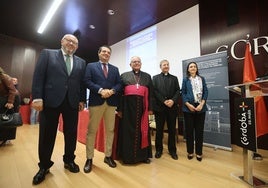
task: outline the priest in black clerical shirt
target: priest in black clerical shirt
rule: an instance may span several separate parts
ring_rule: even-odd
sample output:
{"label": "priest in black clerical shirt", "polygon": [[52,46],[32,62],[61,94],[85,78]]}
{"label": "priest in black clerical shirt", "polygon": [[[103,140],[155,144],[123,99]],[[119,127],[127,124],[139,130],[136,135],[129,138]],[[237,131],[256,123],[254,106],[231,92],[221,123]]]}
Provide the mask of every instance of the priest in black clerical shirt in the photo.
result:
{"label": "priest in black clerical shirt", "polygon": [[163,133],[165,122],[167,123],[168,133],[168,149],[169,153],[174,160],[178,159],[176,144],[176,121],[178,114],[178,100],[180,96],[180,88],[178,80],[176,76],[169,74],[169,69],[170,69],[168,60],[161,60],[160,65],[161,73],[157,75],[153,76],[154,96],[155,94],[154,112],[156,124],[156,136],[155,145],[156,149],[155,158],[161,158],[163,151]]}

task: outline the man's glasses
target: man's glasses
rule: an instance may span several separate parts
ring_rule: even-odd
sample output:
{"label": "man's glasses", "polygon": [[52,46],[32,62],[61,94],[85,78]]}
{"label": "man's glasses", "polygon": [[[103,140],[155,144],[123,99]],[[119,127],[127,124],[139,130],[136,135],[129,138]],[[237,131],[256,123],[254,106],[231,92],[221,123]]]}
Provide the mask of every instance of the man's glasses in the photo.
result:
{"label": "man's glasses", "polygon": [[65,38],[64,38],[67,42],[72,43],[76,45],[79,43],[71,39]]}
{"label": "man's glasses", "polygon": [[142,62],[140,61],[131,61],[131,63],[141,64],[140,63]]}

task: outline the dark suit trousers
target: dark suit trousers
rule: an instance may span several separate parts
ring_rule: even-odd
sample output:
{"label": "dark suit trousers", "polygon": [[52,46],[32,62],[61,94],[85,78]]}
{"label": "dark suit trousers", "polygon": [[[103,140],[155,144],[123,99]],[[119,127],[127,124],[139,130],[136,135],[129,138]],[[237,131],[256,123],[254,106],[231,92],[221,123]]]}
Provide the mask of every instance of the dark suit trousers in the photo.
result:
{"label": "dark suit trousers", "polygon": [[190,113],[184,112],[185,131],[186,133],[186,141],[187,151],[189,154],[193,154],[194,152],[194,142],[195,144],[195,153],[198,155],[202,155],[203,141],[204,126],[205,116],[206,113],[205,112],[201,113]]}
{"label": "dark suit trousers", "polygon": [[168,134],[168,149],[170,153],[176,153],[176,120],[178,113],[177,115],[177,110],[171,109],[167,107],[165,107],[163,111],[157,112],[156,111],[154,112],[155,116],[156,126],[156,138],[155,143],[156,151],[158,151],[162,153],[163,149],[163,134],[165,122],[167,122]]}
{"label": "dark suit trousers", "polygon": [[64,153],[63,159],[64,163],[68,163],[74,161],[75,156],[74,153],[76,148],[77,134],[78,113],[78,109],[72,108],[69,103],[67,97],[65,97],[64,101],[59,107],[53,108],[49,107],[45,107],[40,113],[39,137],[39,146],[38,150],[39,154],[39,167],[47,169],[53,165],[53,161],[51,161],[51,158],[54,146],[58,128],[58,122],[60,114],[62,114],[63,120],[63,131],[65,144]]}

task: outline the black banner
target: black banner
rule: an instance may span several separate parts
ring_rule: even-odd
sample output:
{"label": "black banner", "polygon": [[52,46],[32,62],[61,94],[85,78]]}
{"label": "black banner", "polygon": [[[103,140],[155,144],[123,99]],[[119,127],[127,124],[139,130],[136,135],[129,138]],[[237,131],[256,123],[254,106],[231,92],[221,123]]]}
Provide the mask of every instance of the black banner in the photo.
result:
{"label": "black banner", "polygon": [[234,132],[235,136],[233,137],[234,139],[234,143],[239,146],[245,148],[254,152],[256,152],[257,147],[256,144],[256,138],[255,117],[254,98],[236,98],[235,101],[235,121]]}

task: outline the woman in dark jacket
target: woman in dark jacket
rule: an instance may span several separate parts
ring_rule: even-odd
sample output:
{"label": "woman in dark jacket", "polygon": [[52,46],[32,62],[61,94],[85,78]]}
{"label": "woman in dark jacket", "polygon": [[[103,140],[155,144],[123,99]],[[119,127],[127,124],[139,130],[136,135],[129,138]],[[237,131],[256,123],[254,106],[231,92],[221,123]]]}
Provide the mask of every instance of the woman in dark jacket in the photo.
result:
{"label": "woman in dark jacket", "polygon": [[195,151],[197,160],[200,161],[202,160],[203,137],[204,129],[205,116],[207,109],[206,102],[208,95],[208,91],[204,77],[200,76],[198,70],[198,65],[194,62],[190,62],[187,67],[187,76],[183,79],[182,88],[182,97],[183,105],[182,110],[184,114],[185,129],[186,135],[187,156],[189,160],[193,158],[194,154],[194,142],[195,144]]}

